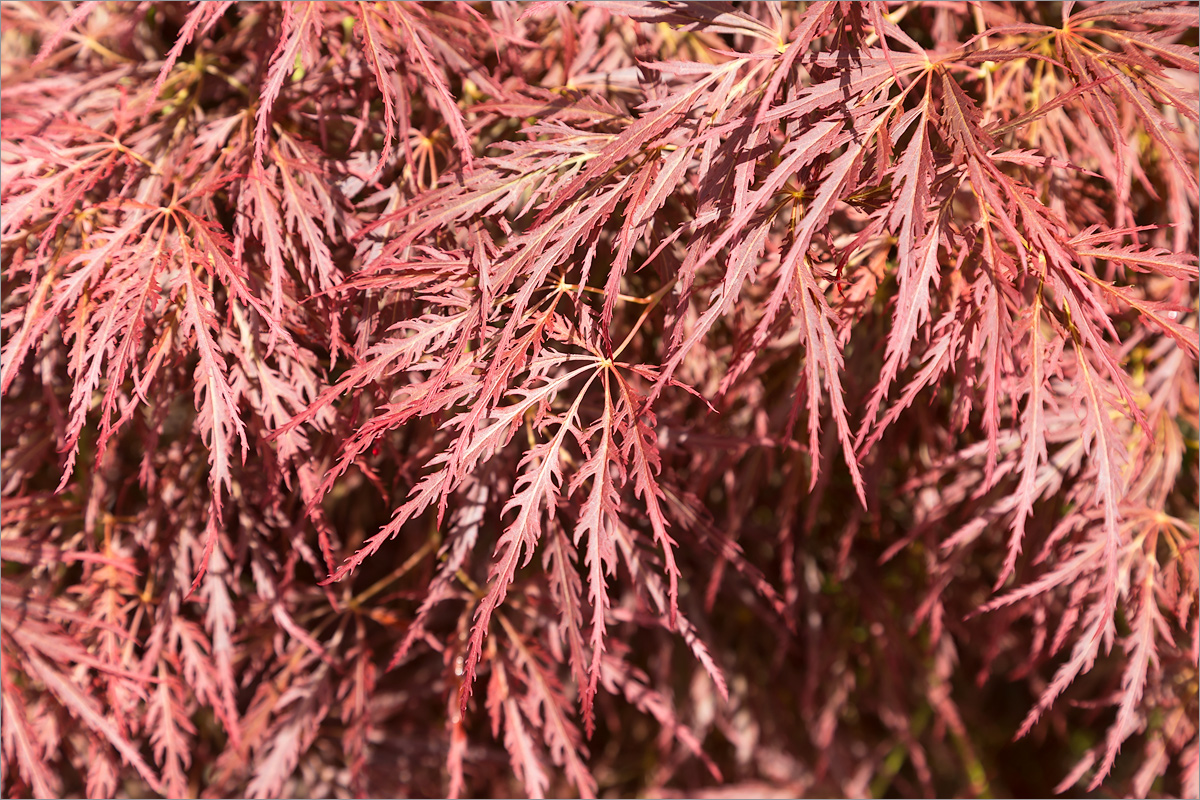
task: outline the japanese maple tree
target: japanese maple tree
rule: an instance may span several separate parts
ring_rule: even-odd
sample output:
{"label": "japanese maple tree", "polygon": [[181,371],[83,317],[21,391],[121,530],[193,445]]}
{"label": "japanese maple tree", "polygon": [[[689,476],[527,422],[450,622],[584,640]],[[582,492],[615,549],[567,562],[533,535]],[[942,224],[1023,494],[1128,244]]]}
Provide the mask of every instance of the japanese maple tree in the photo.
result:
{"label": "japanese maple tree", "polygon": [[2,57],[0,583],[1,778],[8,796],[802,796],[971,796],[1090,792],[1189,797],[1200,795],[1198,566],[1197,3],[678,2],[589,3],[3,3]]}

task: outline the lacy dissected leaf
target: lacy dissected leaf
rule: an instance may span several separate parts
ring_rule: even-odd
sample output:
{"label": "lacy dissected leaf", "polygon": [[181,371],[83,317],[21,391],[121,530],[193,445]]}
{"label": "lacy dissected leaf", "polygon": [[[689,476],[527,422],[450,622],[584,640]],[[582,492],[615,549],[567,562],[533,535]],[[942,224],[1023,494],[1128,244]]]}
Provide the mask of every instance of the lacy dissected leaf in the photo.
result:
{"label": "lacy dissected leaf", "polygon": [[3,541],[0,781],[11,796],[407,796],[1020,795],[1074,790],[1195,796],[1197,780],[1197,372],[1197,56],[1195,3],[695,3],[384,3],[2,3],[0,150],[0,537]]}

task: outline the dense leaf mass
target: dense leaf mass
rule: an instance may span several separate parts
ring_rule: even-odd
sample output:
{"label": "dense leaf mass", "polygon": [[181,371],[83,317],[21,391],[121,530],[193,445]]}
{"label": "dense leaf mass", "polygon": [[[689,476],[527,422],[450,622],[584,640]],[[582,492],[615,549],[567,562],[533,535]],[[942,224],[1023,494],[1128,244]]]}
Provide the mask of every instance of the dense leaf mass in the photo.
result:
{"label": "dense leaf mass", "polygon": [[594,3],[3,3],[2,223],[2,781],[6,796],[776,795],[1023,795],[1056,791],[1198,796],[1197,683],[1197,4],[1186,2],[698,2]]}

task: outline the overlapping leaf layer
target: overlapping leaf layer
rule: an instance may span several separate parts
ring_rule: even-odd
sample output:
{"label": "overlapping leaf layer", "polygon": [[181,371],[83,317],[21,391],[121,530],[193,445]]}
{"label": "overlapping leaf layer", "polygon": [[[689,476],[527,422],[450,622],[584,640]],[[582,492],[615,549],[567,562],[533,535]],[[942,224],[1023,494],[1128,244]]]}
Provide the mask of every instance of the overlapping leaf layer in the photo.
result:
{"label": "overlapping leaf layer", "polygon": [[1198,795],[1197,440],[1197,6],[1189,3],[671,3],[4,3],[2,253],[3,792],[13,795],[335,796],[635,794],[1005,795],[1105,786],[1136,795]]}

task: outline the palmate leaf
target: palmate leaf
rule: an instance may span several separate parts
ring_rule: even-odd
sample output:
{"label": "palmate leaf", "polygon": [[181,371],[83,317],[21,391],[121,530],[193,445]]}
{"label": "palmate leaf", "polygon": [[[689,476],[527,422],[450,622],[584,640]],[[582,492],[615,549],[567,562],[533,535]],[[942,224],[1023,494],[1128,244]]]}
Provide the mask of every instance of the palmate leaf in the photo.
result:
{"label": "palmate leaf", "polygon": [[558,422],[557,432],[547,441],[532,448],[522,459],[522,471],[517,481],[515,494],[503,507],[503,514],[513,509],[518,513],[496,544],[497,559],[490,570],[490,589],[475,611],[475,619],[466,657],[465,680],[460,695],[464,708],[470,695],[476,667],[482,654],[483,641],[492,615],[505,597],[519,564],[528,565],[540,536],[543,514],[554,514],[563,480],[560,464],[560,451],[568,436],[577,426],[577,415],[587,388],[596,377],[595,371]]}
{"label": "palmate leaf", "polygon": [[281,318],[283,310],[283,286],[286,269],[284,258],[283,228],[278,201],[274,187],[274,175],[269,175],[257,164],[252,167],[248,191],[244,196],[247,201],[244,219],[256,221],[252,224],[255,234],[263,244],[264,255],[269,271],[271,311],[276,318]]}
{"label": "palmate leaf", "polygon": [[217,528],[221,521],[221,493],[232,488],[231,460],[235,437],[241,443],[243,460],[247,451],[244,425],[238,414],[234,397],[226,376],[227,367],[212,333],[216,325],[211,307],[212,297],[206,286],[198,280],[191,263],[186,263],[183,270],[185,318],[199,355],[195,378],[195,403],[199,413],[197,423],[205,432],[205,441],[210,453],[210,484],[213,494],[211,519],[206,537],[205,555],[192,585],[193,592],[200,583],[216,544]]}
{"label": "palmate leaf", "polygon": [[369,70],[373,76],[384,104],[384,144],[375,174],[388,162],[399,125],[408,123],[400,117],[399,105],[408,106],[409,100],[399,93],[399,83],[395,78],[399,61],[397,51],[404,53],[409,64],[431,90],[428,95],[441,114],[457,145],[464,170],[470,171],[473,158],[461,110],[449,91],[442,66],[436,62],[430,51],[427,38],[431,35],[426,28],[429,18],[428,11],[418,7],[408,9],[388,4],[357,2],[353,11],[358,29],[359,41]]}
{"label": "palmate leaf", "polygon": [[[537,651],[526,642],[507,620],[502,619],[502,627],[514,648],[513,659],[514,668],[522,670],[526,690],[518,705],[528,721],[542,729],[544,741],[550,752],[552,761],[564,769],[582,797],[595,797],[597,788],[595,781],[585,764],[587,752],[580,739],[578,730],[564,711],[565,703],[557,680]],[[517,754],[510,751],[515,760]]]}
{"label": "palmate leaf", "polygon": [[[1008,270],[997,235],[1014,245],[1020,260],[1029,265],[1026,242],[1018,231],[1023,224],[1033,224],[1035,245],[1050,252],[1053,263],[1064,265],[1078,257],[1061,246],[1060,234],[1048,225],[1043,211],[1006,175],[990,164],[995,144],[980,126],[974,104],[945,73],[922,75],[916,83],[924,86],[925,98],[920,116],[906,115],[893,122],[898,100],[860,108],[853,141],[831,124],[814,127],[793,149],[784,151],[780,167],[755,191],[742,182],[729,225],[689,255],[682,283],[691,284],[689,274],[736,240],[730,271],[699,325],[691,327],[686,338],[678,340],[648,401],[653,402],[686,355],[727,311],[750,272],[745,270],[772,229],[773,221],[762,214],[783,183],[822,151],[839,147],[847,148],[828,165],[795,232],[796,239],[785,254],[781,277],[746,353],[764,345],[765,336],[785,299],[791,299],[814,357],[808,359],[806,397],[820,397],[820,373],[824,373],[833,403],[833,412],[853,476],[857,474],[857,457],[854,452],[838,379],[843,367],[833,331],[841,325],[833,320],[822,288],[811,278],[806,258],[814,233],[828,219],[841,197],[851,194],[843,182],[856,175],[875,136],[899,137],[915,130],[890,179],[897,201],[881,219],[898,232],[900,260],[899,282],[902,292],[896,302],[896,325],[888,340],[884,376],[877,386],[865,422],[871,421],[917,341],[918,328],[931,321],[931,282],[936,291],[943,250],[952,254],[962,246],[942,221],[929,227],[930,188],[945,171],[935,173],[929,130],[936,124],[938,134],[966,164],[966,177],[977,196],[999,213],[983,226],[985,248],[997,269]],[[604,323],[611,314],[627,260],[644,224],[661,204],[669,187],[678,187],[696,153],[689,146],[674,147],[658,170],[644,172],[637,182],[611,184],[615,191],[608,194],[604,180],[624,167],[626,160],[659,134],[688,129],[687,105],[699,103],[699,95],[683,95],[689,102],[677,106],[663,105],[659,114],[644,115],[591,158],[580,172],[572,169],[562,191],[551,195],[527,231],[519,235],[515,258],[499,262],[500,292],[531,262],[541,264],[518,292],[511,311],[521,314],[531,294],[548,276],[547,266],[579,242],[572,234],[560,239],[556,230],[576,218],[580,206],[572,206],[566,215],[556,213],[567,197],[595,191],[595,202],[589,205],[601,213],[584,224],[603,224],[606,198],[629,187],[633,210],[617,234],[618,254],[608,279]],[[1000,400],[1004,390],[1001,353],[1007,349],[1001,296],[992,290],[977,295],[983,315],[972,337],[973,358],[982,358],[986,402],[985,409],[993,461],[997,456],[1000,431]],[[417,215],[419,232],[445,227],[450,220],[509,195],[516,183],[489,184],[482,176],[476,178],[487,193],[450,211],[451,216],[434,216],[417,204],[399,216]],[[760,115],[765,120],[795,118],[843,100],[847,81],[843,77],[828,83],[825,93],[804,94],[775,110],[763,103]],[[1038,469],[1046,457],[1036,412],[1028,414],[1025,477],[1019,521],[1031,513]],[[873,67],[862,66],[861,86],[878,88],[880,76],[910,74],[925,68],[920,54],[909,57],[882,50]],[[494,596],[503,594],[516,565],[515,554],[530,542],[509,530],[500,571],[482,608],[485,619],[499,605]],[[573,558],[558,542],[547,563],[555,564],[557,590],[564,603],[564,622],[571,627],[581,624],[569,580],[561,573]],[[665,73],[701,76],[698,85],[707,90],[715,76],[731,75],[736,66],[723,70],[699,69],[689,72],[663,67]],[[598,504],[588,496],[576,535],[596,529]],[[953,101],[949,115],[931,113],[935,87]],[[574,631],[566,633],[577,676],[582,647]],[[647,507],[657,535],[665,535],[666,520],[649,501]],[[915,391],[904,391],[902,403],[889,409],[884,420],[890,420],[915,397]],[[942,358],[929,363],[938,370],[913,386],[928,385],[932,376],[944,372],[951,363]],[[817,450],[818,413],[810,413],[810,448]],[[746,368],[749,362],[743,358],[724,381],[728,388]],[[647,489],[640,495],[657,499],[660,493],[649,489],[648,468],[638,476]],[[596,477],[590,459],[583,471],[575,473],[577,482]],[[1036,365],[1032,374],[1039,390],[1047,383],[1046,372]],[[541,462],[540,483],[531,478],[529,483],[541,486],[554,469]],[[737,236],[757,215],[761,221],[748,238]],[[1029,397],[1030,409],[1042,407],[1037,392]],[[882,435],[884,426],[878,426],[867,441],[873,443]],[[583,263],[581,282],[587,282],[590,258]],[[478,617],[472,655],[480,648]],[[648,403],[627,398],[630,407],[645,408]],[[403,247],[420,236],[411,233],[400,240]],[[1101,457],[1101,472],[1116,481]],[[1115,508],[1110,491],[1101,504]],[[1043,348],[1035,331],[1030,346]],[[1015,543],[1010,551],[1010,563],[1019,551]],[[860,446],[868,428],[865,424],[859,435]],[[778,73],[770,78],[778,89]],[[1094,332],[1090,342],[1101,345]],[[743,182],[751,174],[742,169]],[[585,694],[585,721],[589,701]],[[566,230],[587,230],[582,226]]]}
{"label": "palmate leaf", "polygon": [[547,527],[547,545],[544,549],[543,561],[551,591],[560,608],[561,635],[566,641],[569,664],[573,678],[578,686],[585,686],[587,682],[587,667],[584,649],[583,624],[583,610],[581,600],[582,583],[578,573],[576,548],[561,526],[550,523]]}
{"label": "palmate leaf", "polygon": [[[262,87],[261,102],[255,116],[255,160],[261,164],[268,139],[268,131],[272,108],[279,95],[286,77],[297,70],[310,67],[314,60],[315,29],[322,23],[320,18],[323,6],[322,2],[308,2],[302,3],[284,2],[283,6],[284,14],[281,37],[271,59],[266,81]],[[266,222],[261,215],[254,219]],[[388,97],[385,93],[385,103]]]}
{"label": "palmate leaf", "polygon": [[498,664],[493,670],[488,693],[488,708],[491,714],[493,735],[498,735],[503,720],[505,746],[509,754],[514,775],[522,781],[527,795],[531,798],[544,797],[549,780],[539,755],[535,750],[536,745],[526,727],[517,699],[512,696],[506,669]]}
{"label": "palmate leaf", "polygon": [[[907,362],[919,325],[929,317],[929,283],[938,279],[938,246],[942,237],[939,231],[926,232],[931,183],[934,176],[930,145],[931,83],[925,82],[925,94],[919,114],[913,123],[912,138],[896,166],[892,183],[901,187],[888,220],[888,227],[899,232],[897,244],[898,259],[897,280],[900,286],[892,332],[888,339],[884,368],[867,409],[866,418],[871,419],[896,377],[901,365]],[[901,123],[888,132],[893,138],[902,133]]]}
{"label": "palmate leaf", "polygon": [[6,663],[4,673],[4,690],[0,697],[3,713],[3,741],[5,756],[5,779],[9,779],[8,771],[15,767],[33,789],[34,793],[43,796],[57,796],[61,782],[47,763],[44,749],[30,725],[31,719],[19,692],[11,685]]}
{"label": "palmate leaf", "polygon": [[[618,489],[626,478],[615,439],[616,420],[610,389],[610,371],[605,368],[601,375],[604,407],[601,418],[578,437],[588,458],[571,480],[568,493],[573,494],[588,480],[591,484],[574,529],[574,542],[577,548],[585,535],[588,540],[584,562],[588,569],[589,599],[593,607],[590,645],[592,652],[587,681],[582,694],[583,715],[589,739],[594,731],[595,721],[592,707],[599,682],[605,644],[606,614],[610,603],[607,592],[605,574],[614,575],[616,567],[616,550],[612,532],[619,523],[617,513],[620,501]],[[598,436],[593,448],[588,443]]]}
{"label": "palmate leaf", "polygon": [[158,675],[160,683],[154,690],[147,722],[152,728],[151,740],[156,760],[160,765],[165,793],[173,795],[187,793],[187,771],[191,764],[191,738],[195,733],[195,728],[178,699],[183,692],[169,680],[165,671],[160,669]]}
{"label": "palmate leaf", "polygon": [[620,658],[606,655],[602,680],[607,690],[614,693],[619,690],[628,700],[656,718],[667,729],[693,754],[704,762],[709,771],[717,780],[721,779],[720,769],[704,752],[700,743],[690,730],[679,722],[670,705],[669,700],[651,688],[647,676],[632,668]]}
{"label": "palmate leaf", "polygon": [[[794,172],[838,142],[836,123],[823,122],[816,125],[800,139],[789,146],[790,151],[759,189],[746,197],[741,209],[737,210],[721,233],[694,262],[700,264],[713,257],[743,231],[748,222],[756,215],[761,215],[766,202],[779,190]],[[737,298],[742,285],[750,275],[755,261],[775,221],[768,216],[748,234],[738,240],[730,255],[728,270],[719,290],[719,302],[713,302],[688,337],[679,344],[665,363],[652,395],[651,399],[668,383],[675,370],[695,344],[704,337],[718,318],[727,314]]]}
{"label": "palmate leaf", "polygon": [[1149,586],[1142,586],[1138,611],[1133,621],[1133,630],[1126,645],[1131,659],[1122,676],[1122,692],[1117,717],[1107,734],[1105,745],[1105,756],[1089,786],[1093,789],[1099,786],[1112,769],[1121,746],[1135,731],[1137,724],[1137,709],[1144,690],[1150,665],[1157,657],[1155,637],[1166,630],[1156,602],[1149,596],[1151,592]]}
{"label": "palmate leaf", "polygon": [[[755,3],[395,4],[329,1],[313,3],[5,4],[0,183],[3,606],[3,781],[6,794],[404,795],[789,794],[999,794],[1084,785],[1118,794],[1195,793],[1196,529],[1196,85],[1194,3]],[[1035,729],[1045,772],[1010,776],[994,743]]]}
{"label": "palmate leaf", "polygon": [[1026,522],[1032,513],[1038,494],[1038,468],[1048,460],[1046,440],[1046,406],[1054,407],[1055,400],[1049,388],[1049,371],[1058,359],[1043,340],[1043,294],[1040,286],[1034,297],[1034,302],[1021,326],[1028,331],[1028,392],[1022,423],[1023,445],[1019,469],[1021,477],[1015,495],[1017,504],[1013,517],[1008,553],[996,585],[1000,586],[1014,571],[1024,535]]}
{"label": "palmate leaf", "polygon": [[657,476],[661,469],[661,459],[654,433],[654,418],[647,404],[618,372],[614,375],[621,394],[619,425],[622,432],[622,456],[628,465],[628,471],[633,476],[635,493],[640,497],[653,532],[655,543],[663,552],[664,570],[668,579],[668,592],[666,608],[672,627],[676,624],[680,573],[674,555],[675,542],[667,531],[669,523],[661,501],[665,499],[665,494],[658,482]]}
{"label": "palmate leaf", "polygon": [[391,76],[398,64],[396,56],[384,45],[379,13],[373,4],[359,3],[358,32],[360,43],[370,71],[374,77],[384,106],[384,122],[385,130],[383,148],[379,161],[375,169],[376,174],[389,159],[396,135],[397,117],[397,92]]}
{"label": "palmate leaf", "polygon": [[[517,392],[521,400],[498,410],[496,419],[477,431],[468,430],[458,439],[464,445],[453,453],[436,455],[427,466],[435,468],[413,488],[408,501],[395,512],[391,521],[373,537],[329,578],[329,583],[338,580],[353,570],[390,538],[396,535],[405,523],[453,490],[480,460],[487,459],[510,440],[526,414],[536,407],[547,405],[570,381],[594,367],[587,365],[545,382],[534,390]],[[534,534],[540,521],[536,508],[533,516],[525,515],[527,533]],[[559,446],[571,427],[568,423],[560,428]],[[551,485],[541,483],[541,490],[556,493]],[[527,558],[533,556],[530,546]],[[552,455],[558,451],[546,449]],[[540,496],[533,501],[540,504]]]}
{"label": "palmate leaf", "polygon": [[640,579],[658,615],[665,617],[665,626],[678,633],[712,681],[720,697],[727,700],[729,696],[728,685],[723,673],[705,643],[697,634],[694,625],[680,611],[668,616],[670,599],[656,574],[648,570],[635,549],[634,536],[628,527],[620,526],[615,533],[617,543],[624,560],[635,580]]}
{"label": "palmate leaf", "polygon": [[[442,553],[445,559],[430,587],[412,623],[396,650],[389,664],[389,670],[404,661],[419,637],[427,633],[427,625],[431,611],[451,595],[451,586],[456,574],[476,544],[489,495],[487,487],[476,482],[464,493],[468,501],[457,505],[448,522],[448,541]],[[459,698],[455,697],[452,702],[457,704]]]}
{"label": "palmate leaf", "polygon": [[421,6],[404,7],[395,5],[387,7],[399,29],[404,33],[404,42],[409,59],[432,88],[432,98],[449,129],[459,150],[465,171],[470,171],[472,160],[471,145],[460,110],[447,85],[441,70],[435,61],[423,37],[427,35],[424,24],[429,16]]}
{"label": "palmate leaf", "polygon": [[79,720],[105,739],[142,778],[155,791],[161,791],[159,780],[152,769],[143,759],[137,748],[133,746],[114,723],[105,716],[96,700],[36,653],[27,651],[25,655],[25,663],[31,675],[43,683],[50,692]]}
{"label": "palmate leaf", "polygon": [[329,689],[327,679],[327,668],[319,667],[307,678],[298,680],[276,699],[274,709],[278,716],[260,749],[256,761],[254,775],[247,787],[248,797],[271,797],[280,795],[288,778],[294,770],[301,754],[309,748],[316,737],[319,727],[329,708]]}
{"label": "palmate leaf", "polygon": [[151,99],[158,98],[171,73],[172,69],[188,45],[198,36],[204,36],[234,4],[234,0],[227,0],[223,2],[197,2],[189,13],[174,43],[163,62],[151,93]]}

